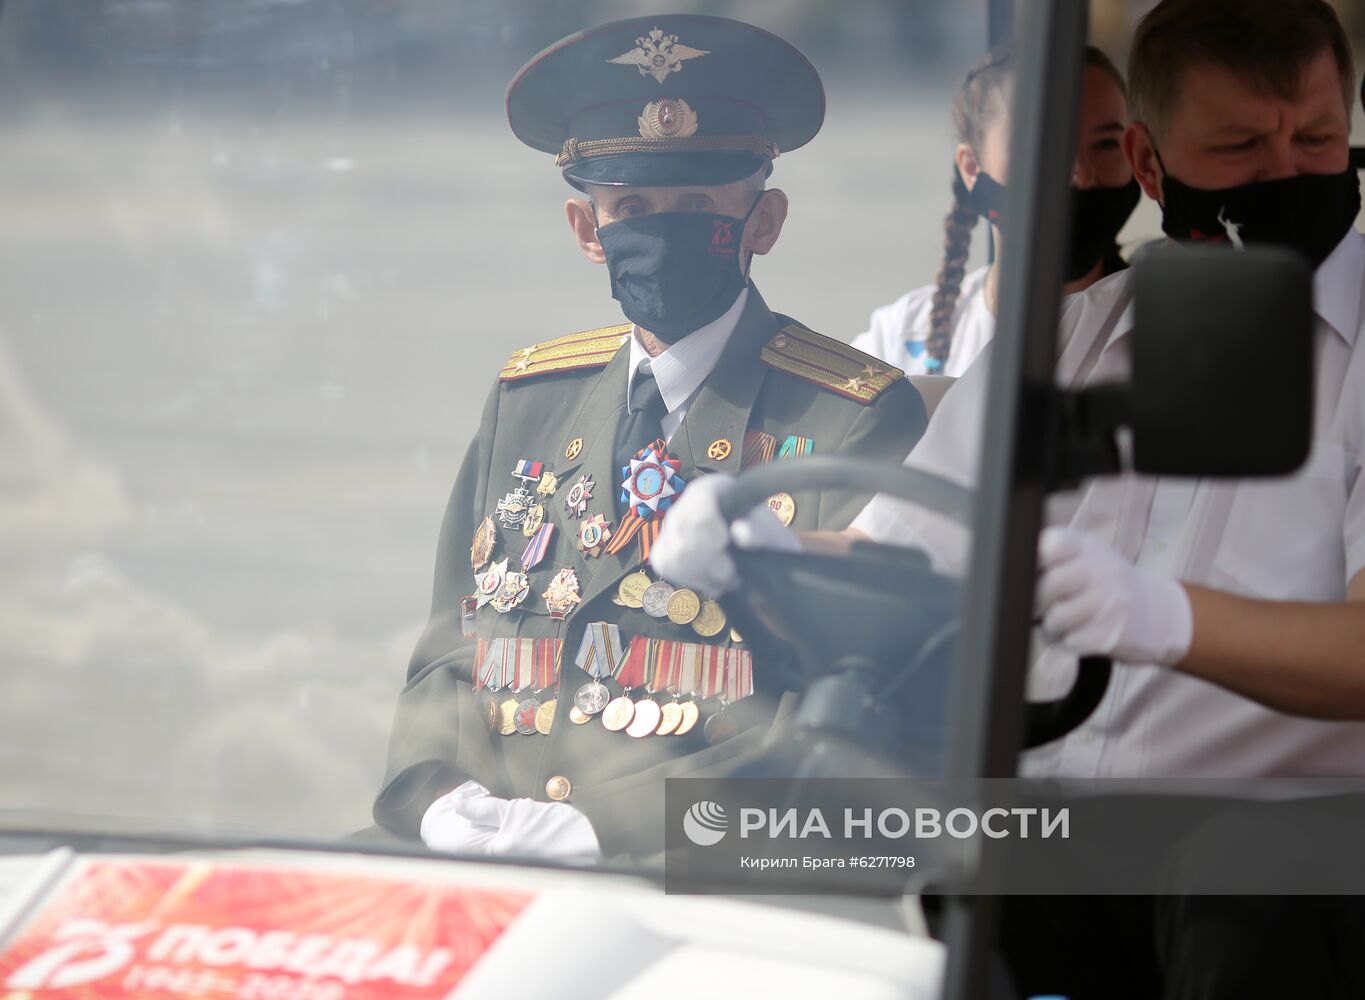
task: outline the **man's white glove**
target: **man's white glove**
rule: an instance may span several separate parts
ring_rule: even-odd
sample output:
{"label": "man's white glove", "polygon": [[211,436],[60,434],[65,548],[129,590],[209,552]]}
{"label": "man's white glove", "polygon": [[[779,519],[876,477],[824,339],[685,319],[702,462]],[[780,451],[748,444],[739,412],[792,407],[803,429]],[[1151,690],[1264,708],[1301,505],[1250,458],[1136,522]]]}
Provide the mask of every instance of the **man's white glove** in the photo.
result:
{"label": "man's white glove", "polygon": [[672,583],[692,588],[709,597],[717,596],[737,587],[739,574],[727,550],[730,542],[742,548],[799,551],[802,546],[796,534],[783,525],[765,504],[758,505],[727,528],[720,507],[721,500],[735,485],[734,477],[726,474],[711,474],[691,482],[667,514],[660,536],[651,549],[650,562],[655,571]]}
{"label": "man's white glove", "polygon": [[565,861],[593,861],[600,857],[600,846],[587,816],[566,803],[544,802],[523,798],[509,800],[492,796],[486,788],[472,779],[434,802],[423,816],[420,832],[423,841],[431,850],[453,853],[509,856],[533,856]]}
{"label": "man's white glove", "polygon": [[1134,566],[1105,542],[1086,533],[1067,528],[1045,528],[1040,538],[1038,554],[1040,573],[1036,603],[1043,616],[1043,632],[1078,655],[1107,655],[1123,663],[1174,665],[1188,653],[1193,637],[1192,610],[1188,595],[1177,580]]}

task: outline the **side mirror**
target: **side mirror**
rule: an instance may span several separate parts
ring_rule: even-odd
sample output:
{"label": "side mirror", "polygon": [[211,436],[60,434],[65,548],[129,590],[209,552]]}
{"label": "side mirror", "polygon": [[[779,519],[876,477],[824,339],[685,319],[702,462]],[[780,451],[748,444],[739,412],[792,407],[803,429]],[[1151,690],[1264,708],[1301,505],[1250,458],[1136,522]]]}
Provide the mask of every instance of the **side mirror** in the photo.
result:
{"label": "side mirror", "polygon": [[1131,433],[1131,470],[1149,474],[1233,478],[1285,475],[1299,468],[1308,456],[1312,436],[1314,343],[1313,276],[1306,260],[1287,248],[1168,245],[1148,250],[1133,264],[1133,326],[1130,336],[1132,367],[1129,383],[1091,386],[1078,391],[1057,390],[1061,445],[1051,479],[1053,489],[1087,476],[1124,472],[1117,439],[1121,428]]}
{"label": "side mirror", "polygon": [[1314,321],[1312,272],[1306,260],[1288,249],[1261,246],[1238,251],[1217,247],[1168,246],[1154,249],[1134,264],[1134,322],[1128,423],[1133,436],[1135,470],[1155,474],[1214,477],[1274,476],[1291,473],[1306,461],[1311,443],[1313,412]]}

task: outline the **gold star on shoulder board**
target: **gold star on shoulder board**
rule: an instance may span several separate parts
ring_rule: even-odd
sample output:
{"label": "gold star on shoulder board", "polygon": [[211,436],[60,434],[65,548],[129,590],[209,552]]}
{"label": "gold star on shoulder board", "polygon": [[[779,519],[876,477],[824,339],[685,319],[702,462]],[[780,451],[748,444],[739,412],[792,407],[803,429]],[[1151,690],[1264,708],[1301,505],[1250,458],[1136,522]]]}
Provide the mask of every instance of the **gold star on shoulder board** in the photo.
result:
{"label": "gold star on shoulder board", "polygon": [[847,380],[843,387],[844,391],[855,392],[861,392],[865,386],[864,380],[860,377],[855,376]]}

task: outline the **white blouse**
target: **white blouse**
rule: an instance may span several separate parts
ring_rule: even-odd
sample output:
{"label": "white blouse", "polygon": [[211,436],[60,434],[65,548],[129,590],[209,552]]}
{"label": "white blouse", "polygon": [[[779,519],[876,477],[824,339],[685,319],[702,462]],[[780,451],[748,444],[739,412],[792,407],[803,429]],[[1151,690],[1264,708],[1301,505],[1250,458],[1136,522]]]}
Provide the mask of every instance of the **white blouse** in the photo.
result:
{"label": "white blouse", "polygon": [[985,303],[985,287],[989,267],[982,267],[964,275],[954,313],[950,352],[942,371],[931,371],[926,365],[931,312],[937,285],[933,284],[912,290],[894,302],[875,310],[871,315],[870,328],[852,341],[853,346],[903,370],[907,374],[940,374],[957,377],[965,371],[993,336],[996,321]]}

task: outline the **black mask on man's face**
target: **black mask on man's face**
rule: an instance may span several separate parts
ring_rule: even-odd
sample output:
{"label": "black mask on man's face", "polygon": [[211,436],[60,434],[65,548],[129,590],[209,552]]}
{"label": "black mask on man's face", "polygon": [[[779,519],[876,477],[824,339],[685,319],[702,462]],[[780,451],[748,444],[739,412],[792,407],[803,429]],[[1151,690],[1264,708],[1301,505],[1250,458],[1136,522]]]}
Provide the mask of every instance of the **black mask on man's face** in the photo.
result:
{"label": "black mask on man's face", "polygon": [[[1141,190],[1135,179],[1122,186],[1072,189],[1071,229],[1064,281],[1071,282],[1086,276],[1115,246],[1116,238],[1141,198]],[[1006,188],[981,170],[970,192],[958,177],[955,182],[955,191],[959,202],[990,222],[1000,224],[1002,217]]]}
{"label": "black mask on man's face", "polygon": [[731,306],[747,283],[739,255],[745,225],[762,198],[761,193],[743,219],[718,214],[678,212],[659,213],[616,221],[598,229],[598,239],[607,258],[613,297],[618,300],[627,319],[670,344],[718,319]]}
{"label": "black mask on man's face", "polygon": [[1172,177],[1162,162],[1162,229],[1174,240],[1212,243],[1284,245],[1301,252],[1316,270],[1351,228],[1361,208],[1359,177],[1354,166],[1335,174],[1305,174],[1220,189],[1197,189]]}

